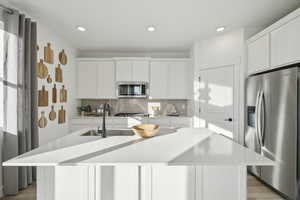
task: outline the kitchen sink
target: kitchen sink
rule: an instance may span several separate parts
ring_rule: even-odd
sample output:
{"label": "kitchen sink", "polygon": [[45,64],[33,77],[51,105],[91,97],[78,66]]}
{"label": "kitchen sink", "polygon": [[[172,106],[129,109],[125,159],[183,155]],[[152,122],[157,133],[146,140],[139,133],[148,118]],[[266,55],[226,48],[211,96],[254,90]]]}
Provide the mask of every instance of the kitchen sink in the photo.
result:
{"label": "kitchen sink", "polygon": [[[129,128],[128,130],[126,129],[120,129],[118,130],[106,130],[107,137],[108,136],[132,136],[136,134],[131,130]],[[101,136],[101,134],[98,134],[96,130],[90,130],[80,135],[81,136]]]}

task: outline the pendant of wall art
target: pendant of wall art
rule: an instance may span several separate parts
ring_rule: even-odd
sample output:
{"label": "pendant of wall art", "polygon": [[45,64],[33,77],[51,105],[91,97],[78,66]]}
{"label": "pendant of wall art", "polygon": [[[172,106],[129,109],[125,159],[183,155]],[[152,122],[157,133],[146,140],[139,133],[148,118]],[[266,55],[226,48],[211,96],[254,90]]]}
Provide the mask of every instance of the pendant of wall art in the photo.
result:
{"label": "pendant of wall art", "polygon": [[44,58],[45,62],[50,63],[48,64],[53,64],[54,62],[54,55],[53,51],[51,47],[51,44],[49,43],[48,42],[46,47],[44,47]]}

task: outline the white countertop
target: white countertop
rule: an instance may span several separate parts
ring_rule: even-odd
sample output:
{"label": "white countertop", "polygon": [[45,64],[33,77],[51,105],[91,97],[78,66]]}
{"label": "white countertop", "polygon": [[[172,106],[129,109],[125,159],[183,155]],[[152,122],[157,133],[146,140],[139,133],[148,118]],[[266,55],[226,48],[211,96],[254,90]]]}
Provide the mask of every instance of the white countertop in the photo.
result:
{"label": "white countertop", "polygon": [[101,165],[170,165],[174,166],[187,165],[238,165],[242,166],[253,165],[274,165],[274,162],[220,135],[213,133],[207,129],[197,128],[182,128],[171,132],[167,129],[162,129],[158,135],[152,138],[144,139],[136,135],[132,136],[114,136],[103,138],[96,136],[79,136],[89,129],[83,129],[49,143],[29,152],[3,163],[4,166],[48,166]]}

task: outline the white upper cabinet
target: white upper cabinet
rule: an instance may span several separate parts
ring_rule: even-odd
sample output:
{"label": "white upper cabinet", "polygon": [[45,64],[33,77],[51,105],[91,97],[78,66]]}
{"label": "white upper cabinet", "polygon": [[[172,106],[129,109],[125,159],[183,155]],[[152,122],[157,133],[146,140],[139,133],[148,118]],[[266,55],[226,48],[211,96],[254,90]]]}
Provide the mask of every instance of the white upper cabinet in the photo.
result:
{"label": "white upper cabinet", "polygon": [[271,32],[271,63],[272,67],[281,66],[295,63],[300,61],[300,53],[299,49],[300,43],[300,18],[299,16],[295,19],[294,19],[288,23],[278,28]]}
{"label": "white upper cabinet", "polygon": [[248,74],[251,74],[281,67],[293,64],[300,62],[300,53],[299,49],[300,43],[300,39],[299,35],[300,31],[300,9],[298,9],[293,12],[289,14],[264,30],[250,38],[247,42],[248,64]]}
{"label": "white upper cabinet", "polygon": [[132,64],[132,81],[136,81],[149,82],[149,61],[133,61]]}
{"label": "white upper cabinet", "polygon": [[116,61],[116,81],[131,81],[132,79],[132,61],[127,61],[127,60],[125,61]]}
{"label": "white upper cabinet", "polygon": [[189,99],[188,91],[189,87],[188,86],[189,83],[187,79],[188,73],[191,73],[189,66],[187,61],[182,60],[176,61],[177,60],[171,61],[152,61],[150,65],[150,98],[155,99]]}
{"label": "white upper cabinet", "polygon": [[270,43],[269,34],[267,34],[263,36],[252,42],[248,43],[247,51],[248,55],[248,74],[250,74],[261,71],[270,67],[270,62],[269,64],[270,56],[270,50],[269,52]]}
{"label": "white upper cabinet", "polygon": [[187,89],[188,91],[187,82],[187,72],[189,69],[186,62],[170,62],[169,65],[169,78],[168,97],[172,99],[183,99],[187,98]]}
{"label": "white upper cabinet", "polygon": [[116,98],[115,83],[115,66],[113,61],[104,61],[98,63],[98,79],[97,77],[98,82],[97,87],[98,87],[98,91],[97,96],[100,98]]}
{"label": "white upper cabinet", "polygon": [[129,81],[138,82],[148,82],[150,91],[149,98],[152,99],[189,99],[189,84],[192,84],[192,80],[188,80],[188,74],[192,73],[189,66],[189,59],[152,59],[151,62],[146,59],[102,59],[82,59],[78,60],[77,73],[78,81],[77,90],[77,98],[86,99],[111,99],[116,98],[116,86],[117,82]]}
{"label": "white upper cabinet", "polygon": [[138,81],[149,82],[149,61],[145,60],[119,60],[121,61],[116,61],[116,81]]}
{"label": "white upper cabinet", "polygon": [[84,62],[79,61],[77,65],[77,97],[80,98],[96,98],[97,92],[97,71],[98,63],[96,62],[90,62],[82,61]]}
{"label": "white upper cabinet", "polygon": [[90,99],[100,98],[107,99],[116,98],[115,91],[115,66],[113,61],[78,61],[77,72],[78,72],[77,77],[78,77],[77,84],[78,82],[77,89],[77,98],[87,98],[85,99],[92,98]]}
{"label": "white upper cabinet", "polygon": [[150,98],[155,99],[163,99],[168,97],[168,71],[169,73],[168,66],[168,62],[164,62],[154,61],[150,63]]}

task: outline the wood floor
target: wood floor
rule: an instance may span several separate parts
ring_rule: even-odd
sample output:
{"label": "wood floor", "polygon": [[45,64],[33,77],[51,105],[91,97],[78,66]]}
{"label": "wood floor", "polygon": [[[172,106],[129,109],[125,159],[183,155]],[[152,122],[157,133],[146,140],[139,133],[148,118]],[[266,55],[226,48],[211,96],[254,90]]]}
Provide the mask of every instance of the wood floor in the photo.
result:
{"label": "wood floor", "polygon": [[[249,175],[248,178],[248,200],[283,200],[283,198],[278,195],[270,189],[261,183],[254,177]],[[28,188],[20,192],[17,196],[13,196],[1,198],[1,200],[36,200],[35,185],[33,185]]]}
{"label": "wood floor", "polygon": [[254,177],[250,175],[248,175],[248,183],[247,187],[248,193],[248,200],[283,200],[283,198],[267,187],[260,182]]}
{"label": "wood floor", "polygon": [[19,194],[15,196],[9,196],[1,198],[1,200],[36,200],[36,187],[34,184],[28,187],[28,188],[23,190],[19,192]]}

